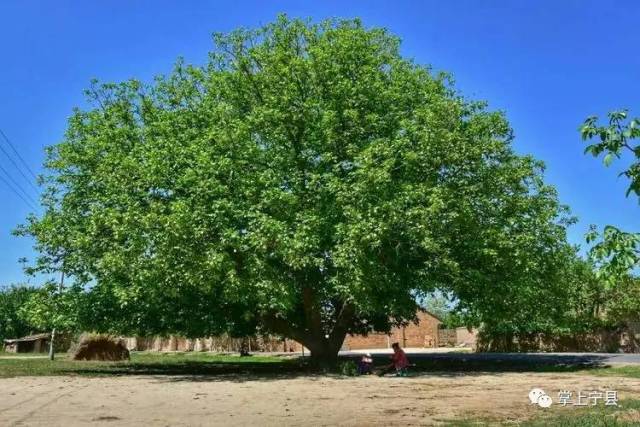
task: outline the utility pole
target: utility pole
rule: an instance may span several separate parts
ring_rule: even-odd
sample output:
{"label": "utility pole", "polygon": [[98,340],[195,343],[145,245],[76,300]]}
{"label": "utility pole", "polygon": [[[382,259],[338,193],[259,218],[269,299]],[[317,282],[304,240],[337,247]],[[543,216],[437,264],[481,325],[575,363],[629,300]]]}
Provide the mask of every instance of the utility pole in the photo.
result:
{"label": "utility pole", "polygon": [[[54,351],[55,340],[56,330],[55,325],[52,329],[49,351],[49,361],[53,361],[55,357],[55,349]],[[64,267],[61,272],[61,276],[58,288],[58,294],[62,296],[62,292],[64,283]]]}

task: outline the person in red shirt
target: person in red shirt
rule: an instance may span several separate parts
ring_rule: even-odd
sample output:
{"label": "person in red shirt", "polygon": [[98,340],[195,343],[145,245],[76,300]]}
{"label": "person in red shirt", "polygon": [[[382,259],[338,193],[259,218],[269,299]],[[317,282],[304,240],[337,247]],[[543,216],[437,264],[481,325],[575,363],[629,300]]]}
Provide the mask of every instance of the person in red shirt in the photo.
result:
{"label": "person in red shirt", "polygon": [[383,369],[379,375],[381,376],[391,371],[395,370],[397,376],[405,376],[407,372],[407,367],[409,366],[409,362],[405,352],[401,348],[397,342],[392,344],[393,353],[391,357],[391,363],[385,367]]}

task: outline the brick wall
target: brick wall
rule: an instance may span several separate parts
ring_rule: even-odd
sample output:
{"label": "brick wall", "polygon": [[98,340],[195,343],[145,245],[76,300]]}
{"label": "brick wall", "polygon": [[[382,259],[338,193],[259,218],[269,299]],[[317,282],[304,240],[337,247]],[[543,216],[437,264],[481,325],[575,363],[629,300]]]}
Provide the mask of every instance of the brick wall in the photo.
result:
{"label": "brick wall", "polygon": [[345,338],[342,348],[344,350],[373,349],[374,348],[388,348],[392,342],[390,336],[383,333],[371,333],[366,336],[358,335],[353,336],[349,335]]}
{"label": "brick wall", "polygon": [[439,345],[445,347],[454,347],[457,343],[457,336],[456,329],[441,329],[438,331],[439,335]]}
{"label": "brick wall", "polygon": [[438,331],[439,339],[439,346],[444,347],[452,347],[464,344],[468,347],[475,348],[477,339],[477,330],[473,328],[470,332],[466,327],[459,327],[454,329],[441,329]]}
{"label": "brick wall", "polygon": [[456,345],[464,344],[469,347],[475,348],[477,343],[477,333],[478,333],[477,329],[473,329],[470,331],[465,327],[459,327],[455,329],[456,333]]}
{"label": "brick wall", "polygon": [[393,328],[389,334],[379,333],[371,333],[366,336],[357,335],[353,336],[349,335],[345,338],[343,345],[343,350],[371,349],[382,348],[388,348],[392,343],[397,342],[403,347],[438,347],[438,326],[441,322],[434,316],[427,312],[419,312],[417,316],[419,321],[417,324],[412,323],[404,327],[397,328]]}
{"label": "brick wall", "polygon": [[233,338],[223,335],[221,336],[197,338],[191,339],[178,336],[174,336],[162,337],[158,336],[146,337],[127,337],[123,338],[128,349],[139,351],[158,351],[162,352],[167,351],[203,351],[226,352],[239,352],[243,344],[247,345],[250,351],[257,351],[278,352],[301,351],[302,349],[299,343],[292,340],[284,340],[280,338],[268,336],[253,336],[245,339],[239,338]]}

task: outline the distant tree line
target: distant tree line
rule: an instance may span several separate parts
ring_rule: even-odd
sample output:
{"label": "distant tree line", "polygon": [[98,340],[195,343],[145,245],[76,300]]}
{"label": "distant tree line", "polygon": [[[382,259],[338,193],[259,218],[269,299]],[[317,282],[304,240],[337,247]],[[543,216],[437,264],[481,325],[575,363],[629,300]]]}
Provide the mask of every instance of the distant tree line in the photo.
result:
{"label": "distant tree line", "polygon": [[38,328],[31,324],[28,319],[23,316],[20,309],[26,305],[31,296],[38,292],[35,288],[27,286],[0,286],[0,349],[2,344],[2,340],[20,337],[38,331]]}

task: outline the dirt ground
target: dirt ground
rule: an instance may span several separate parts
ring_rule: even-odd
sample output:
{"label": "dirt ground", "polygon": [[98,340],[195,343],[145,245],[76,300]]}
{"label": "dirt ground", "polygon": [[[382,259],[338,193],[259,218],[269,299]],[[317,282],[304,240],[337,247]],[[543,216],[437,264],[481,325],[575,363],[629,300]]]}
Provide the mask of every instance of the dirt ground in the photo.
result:
{"label": "dirt ground", "polygon": [[555,399],[560,389],[589,391],[596,390],[618,390],[620,397],[640,397],[640,383],[637,379],[614,377],[594,377],[577,374],[521,373],[473,374],[433,374],[409,378],[379,377],[373,376],[350,378],[314,376],[253,378],[249,377],[142,377],[138,376],[104,377],[23,377],[0,379],[0,426],[34,425],[65,426],[100,425],[123,426],[300,425],[333,425],[358,426],[381,425],[437,425],[446,420],[469,417],[493,417],[503,420],[522,420],[544,410],[528,403],[528,391],[539,386]]}

